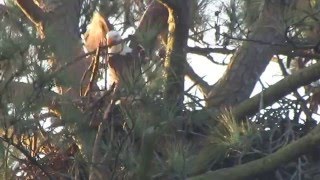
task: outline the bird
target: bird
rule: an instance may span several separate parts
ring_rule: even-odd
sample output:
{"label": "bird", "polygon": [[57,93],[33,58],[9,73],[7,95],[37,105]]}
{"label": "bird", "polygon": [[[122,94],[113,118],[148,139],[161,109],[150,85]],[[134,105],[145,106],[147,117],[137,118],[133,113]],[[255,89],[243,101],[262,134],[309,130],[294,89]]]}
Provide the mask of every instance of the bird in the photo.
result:
{"label": "bird", "polygon": [[108,87],[111,87],[112,84],[115,83],[116,87],[120,89],[134,87],[135,82],[140,68],[132,53],[132,49],[124,42],[119,32],[114,30],[112,30],[107,33],[106,38],[108,48],[107,52],[108,52],[107,58],[106,58],[108,66],[108,76],[107,74]]}
{"label": "bird", "polygon": [[115,82],[115,88],[133,87],[135,80],[138,75],[138,72],[141,72],[140,67],[141,66],[138,59],[134,54],[133,50],[124,42],[119,32],[108,26],[108,24],[100,13],[95,12],[87,29],[87,31],[84,35],[84,42],[85,48],[87,52],[92,52],[96,50],[99,46],[102,47],[107,46],[107,56],[105,59],[105,63],[108,67],[107,77],[107,89],[110,89]]}

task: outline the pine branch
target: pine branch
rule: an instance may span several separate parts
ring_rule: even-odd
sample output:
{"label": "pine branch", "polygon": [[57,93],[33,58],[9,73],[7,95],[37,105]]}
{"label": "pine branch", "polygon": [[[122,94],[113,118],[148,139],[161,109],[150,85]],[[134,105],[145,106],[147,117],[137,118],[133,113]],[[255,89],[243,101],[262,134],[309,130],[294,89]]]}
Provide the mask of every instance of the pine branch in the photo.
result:
{"label": "pine branch", "polygon": [[295,158],[296,158],[305,153],[320,143],[320,124],[317,127],[305,136],[280,149],[276,152],[269,155],[263,158],[252,161],[244,164],[229,168],[222,169],[214,171],[210,171],[202,175],[196,176],[189,178],[189,180],[219,180],[224,179],[233,180],[250,179],[250,177],[266,172],[270,171],[278,167],[282,164],[284,164]]}

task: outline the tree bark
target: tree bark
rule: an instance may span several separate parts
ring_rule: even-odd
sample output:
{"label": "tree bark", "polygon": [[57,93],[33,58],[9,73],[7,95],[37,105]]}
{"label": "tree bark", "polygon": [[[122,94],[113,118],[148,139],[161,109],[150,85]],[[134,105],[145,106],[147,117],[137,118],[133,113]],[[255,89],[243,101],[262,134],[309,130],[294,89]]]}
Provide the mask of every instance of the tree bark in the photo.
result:
{"label": "tree bark", "polygon": [[[284,4],[280,1],[266,1],[266,2],[258,20],[255,25],[248,39],[233,56],[227,70],[222,78],[213,86],[208,86],[200,81],[196,81],[200,87],[206,98],[208,107],[218,107],[233,106],[239,104],[249,97],[256,83],[268,64],[274,54],[277,47],[275,45],[280,44],[284,44],[285,40],[285,29],[283,19]],[[157,37],[161,31],[157,28],[160,31],[156,31],[145,24],[152,20],[156,20],[158,26],[165,27],[164,20],[166,16],[162,6],[153,2],[151,10],[156,7],[158,11],[163,12],[157,15],[150,13],[147,11],[142,20],[141,27],[138,27],[137,34],[151,34],[151,37],[144,39],[144,45],[154,44]],[[183,70],[187,76],[189,76],[194,80],[199,79],[192,69],[188,68],[188,71]],[[186,65],[179,64],[179,67],[183,67]],[[183,4],[181,7],[185,7]]]}
{"label": "tree bark", "polygon": [[168,16],[169,16],[167,8],[162,4],[155,0],[149,4],[147,9],[144,13],[139,23],[139,25],[135,33],[135,35],[140,44],[144,47],[148,55],[152,55],[151,54],[157,45],[157,37],[161,34],[167,33],[168,25]]}
{"label": "tree bark", "polygon": [[187,50],[186,52],[188,38],[188,34],[190,22],[190,1],[179,0],[181,1],[161,1],[167,8],[169,13],[168,22],[168,35],[166,51],[166,56],[164,64],[166,81],[165,88],[165,99],[168,105],[178,106],[178,111],[182,108],[184,93],[184,82],[185,70],[186,58]]}
{"label": "tree bark", "polygon": [[[264,105],[262,106],[266,107],[274,103],[278,100],[282,98],[302,86],[307,85],[319,79],[320,77],[320,63],[317,63],[309,67],[303,69],[293,74],[286,77],[280,81],[270,87],[264,91],[256,95],[251,98],[246,100],[235,106],[231,110],[233,115],[235,119],[239,122],[243,120],[247,117],[253,115],[259,111],[259,107],[262,96]],[[219,111],[213,108],[202,110],[193,112],[194,116],[191,118],[196,120],[201,121],[207,119],[212,119],[219,116]],[[208,110],[212,110],[211,113],[207,113]]]}
{"label": "tree bark", "polygon": [[307,85],[319,79],[320,77],[320,64],[319,62],[311,66],[303,69],[283,79],[270,87],[264,91],[245,101],[240,104],[233,109],[232,112],[235,118],[239,120],[244,120],[247,116],[251,116],[259,111],[259,105],[262,97],[263,99],[264,107],[271,105],[281,98],[285,96],[294,91],[300,87]]}
{"label": "tree bark", "polygon": [[[38,30],[40,35],[49,46],[54,53],[56,62],[58,67],[74,60],[78,56],[84,53],[81,42],[79,27],[79,19],[82,1],[76,0],[70,0],[66,1],[60,0],[45,5],[46,11],[45,11],[35,4],[33,0],[16,0],[17,4],[30,20],[34,23]],[[68,93],[73,99],[79,96],[80,83],[83,74],[87,69],[90,64],[91,58],[84,58],[83,60],[75,62],[75,63],[64,70],[57,78],[57,84],[63,86],[65,90],[70,89],[64,93]],[[86,78],[84,84],[88,83],[89,78]]]}
{"label": "tree bark", "polygon": [[249,35],[249,41],[243,43],[239,50],[234,54],[228,67],[224,75],[213,87],[207,96],[207,105],[210,107],[219,107],[232,106],[238,104],[248,98],[249,98],[252,91],[256,83],[268,64],[274,53],[274,44],[280,44],[284,43],[285,37],[285,29],[283,19],[284,6],[281,1],[275,0],[273,1],[265,1],[264,7],[256,24],[251,35]]}

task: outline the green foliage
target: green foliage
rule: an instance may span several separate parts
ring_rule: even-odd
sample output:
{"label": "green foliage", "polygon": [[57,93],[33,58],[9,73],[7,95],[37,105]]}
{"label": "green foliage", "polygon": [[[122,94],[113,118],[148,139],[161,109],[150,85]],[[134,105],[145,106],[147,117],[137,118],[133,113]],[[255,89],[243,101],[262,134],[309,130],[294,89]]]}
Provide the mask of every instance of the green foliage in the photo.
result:
{"label": "green foliage", "polygon": [[215,165],[219,164],[227,158],[239,155],[247,152],[251,148],[253,140],[259,136],[257,129],[249,122],[239,124],[237,122],[229,111],[225,111],[218,119],[218,125],[212,128],[208,136],[207,141],[204,147],[200,152],[198,156],[195,160],[195,165],[192,170],[192,174],[201,172]]}
{"label": "green foliage", "polygon": [[[213,118],[219,110],[214,110],[201,106],[203,111],[199,111],[201,99],[193,97],[184,105],[182,114],[176,114],[176,104],[165,104],[163,95],[165,80],[164,75],[163,60],[156,56],[150,39],[162,28],[157,23],[149,33],[138,35],[150,49],[147,63],[145,63],[141,74],[121,90],[122,99],[118,99],[109,94],[100,95],[106,91],[92,92],[86,97],[72,97],[68,94],[55,94],[57,81],[61,85],[67,85],[74,77],[66,77],[66,72],[61,72],[49,65],[49,61],[57,57],[67,58],[64,60],[70,62],[76,57],[70,57],[78,44],[79,40],[75,34],[73,41],[62,43],[67,37],[63,26],[55,27],[46,26],[47,35],[45,42],[39,39],[35,30],[23,16],[16,11],[0,23],[0,62],[6,62],[8,69],[0,85],[0,176],[15,179],[18,171],[26,172],[24,178],[41,177],[45,172],[38,167],[52,170],[53,178],[64,176],[70,178],[88,179],[92,169],[99,171],[99,166],[103,166],[101,172],[110,171],[108,175],[114,179],[185,179],[190,176],[211,170],[230,167],[266,156],[308,132],[308,129],[298,122],[303,117],[301,112],[317,113],[308,111],[310,96],[294,100],[283,99],[278,102],[280,107],[269,107],[254,117],[239,124],[228,110],[217,118]],[[223,16],[208,13],[207,6],[218,1],[202,0],[195,1],[192,37],[196,44],[202,47],[211,46],[203,42],[204,32],[212,28],[211,23],[217,19],[217,25],[222,26],[220,35],[227,34],[233,37],[246,37],[248,31],[257,19],[262,9],[264,1],[259,0],[233,1],[217,5]],[[314,11],[294,11],[286,11],[288,25],[293,25],[293,36],[300,40],[309,37],[308,28],[315,26],[318,15],[311,16]],[[85,1],[82,13],[88,18],[95,8],[106,9],[113,7],[109,13],[113,15],[110,19],[120,21],[123,16],[118,10],[123,10],[124,1],[110,2],[95,1],[95,7],[90,7],[91,1]],[[296,163],[294,160],[290,166],[286,165],[276,171],[282,174],[295,174],[302,165],[303,168],[314,167],[312,163]],[[134,20],[141,16],[145,2],[132,1],[133,5],[129,19]],[[94,144],[101,129],[102,134],[98,149],[99,162],[93,162]],[[107,112],[110,102],[113,98],[118,101],[111,111]],[[242,41],[234,40],[222,45],[239,45]],[[312,1],[313,10],[319,6],[316,1]],[[312,116],[308,116],[308,122],[312,122]],[[90,21],[85,18],[83,25]],[[304,15],[309,16],[299,22]],[[225,42],[231,38],[224,37]],[[13,169],[14,165],[21,169]],[[31,140],[36,137],[35,143]],[[294,118],[289,117],[294,113]]]}
{"label": "green foliage", "polygon": [[0,157],[2,164],[1,162],[0,167],[4,166],[4,162],[6,161],[5,158],[6,148],[3,142],[0,142]]}

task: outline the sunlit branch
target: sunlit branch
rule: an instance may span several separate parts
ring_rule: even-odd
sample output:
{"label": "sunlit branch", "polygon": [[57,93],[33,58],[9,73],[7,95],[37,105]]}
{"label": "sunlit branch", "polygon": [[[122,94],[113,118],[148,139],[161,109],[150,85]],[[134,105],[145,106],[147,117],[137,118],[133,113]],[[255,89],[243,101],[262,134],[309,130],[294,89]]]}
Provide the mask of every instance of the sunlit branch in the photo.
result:
{"label": "sunlit branch", "polygon": [[294,91],[298,88],[302,86],[307,85],[320,78],[320,62],[319,62],[309,67],[307,67],[281,80],[275,84],[271,86],[262,93],[260,93],[236,106],[232,111],[237,120],[244,120],[245,117],[250,116],[259,111],[259,104],[262,95],[263,97],[265,106],[269,106],[281,98],[290,93]]}

